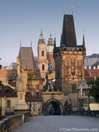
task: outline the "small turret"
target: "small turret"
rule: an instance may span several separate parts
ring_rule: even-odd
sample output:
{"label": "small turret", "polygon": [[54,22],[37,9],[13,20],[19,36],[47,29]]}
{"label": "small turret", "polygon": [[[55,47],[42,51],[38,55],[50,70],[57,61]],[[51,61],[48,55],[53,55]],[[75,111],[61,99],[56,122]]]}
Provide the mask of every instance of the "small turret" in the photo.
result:
{"label": "small turret", "polygon": [[38,42],[38,44],[45,44],[45,39],[44,39],[42,30],[41,28],[40,38]]}
{"label": "small turret", "polygon": [[41,30],[40,39],[44,39],[43,36],[42,28]]}

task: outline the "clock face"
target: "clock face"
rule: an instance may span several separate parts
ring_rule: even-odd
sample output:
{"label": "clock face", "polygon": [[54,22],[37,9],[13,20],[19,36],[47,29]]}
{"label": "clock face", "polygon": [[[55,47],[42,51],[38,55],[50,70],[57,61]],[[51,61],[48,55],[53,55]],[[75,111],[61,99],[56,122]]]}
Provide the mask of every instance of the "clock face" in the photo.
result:
{"label": "clock face", "polygon": [[50,46],[52,45],[48,46],[47,47],[47,52],[53,52],[54,46]]}

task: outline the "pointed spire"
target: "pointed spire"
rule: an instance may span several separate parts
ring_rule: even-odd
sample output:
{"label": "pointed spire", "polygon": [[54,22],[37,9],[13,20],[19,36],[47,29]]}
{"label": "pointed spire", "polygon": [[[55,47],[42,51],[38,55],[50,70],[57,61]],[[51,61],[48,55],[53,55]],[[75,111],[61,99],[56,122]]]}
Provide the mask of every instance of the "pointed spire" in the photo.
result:
{"label": "pointed spire", "polygon": [[83,48],[85,48],[85,38],[83,33]]}
{"label": "pointed spire", "polygon": [[32,39],[31,41],[31,48],[32,46]]}
{"label": "pointed spire", "polygon": [[64,16],[66,13],[66,5],[64,5]]}
{"label": "pointed spire", "polygon": [[20,40],[20,48],[21,46],[21,38]]}
{"label": "pointed spire", "polygon": [[54,51],[56,47],[56,34],[54,37]]}
{"label": "pointed spire", "polygon": [[75,31],[75,27],[74,22],[73,15],[64,15],[63,24],[63,26],[61,38],[61,42],[60,46],[63,47],[73,47],[77,46],[76,35]]}
{"label": "pointed spire", "polygon": [[52,38],[52,35],[50,31],[50,38]]}
{"label": "pointed spire", "polygon": [[44,37],[43,36],[43,32],[41,28],[40,39],[38,40],[38,44],[45,44],[46,43]]}
{"label": "pointed spire", "polygon": [[44,39],[43,36],[42,28],[41,30],[40,39]]}

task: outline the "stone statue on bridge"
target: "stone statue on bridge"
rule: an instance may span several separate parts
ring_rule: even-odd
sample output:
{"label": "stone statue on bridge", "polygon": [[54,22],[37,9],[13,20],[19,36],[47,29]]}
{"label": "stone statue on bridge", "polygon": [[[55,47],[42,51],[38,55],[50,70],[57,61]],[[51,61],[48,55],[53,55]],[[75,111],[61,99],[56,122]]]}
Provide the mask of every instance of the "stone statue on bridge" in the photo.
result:
{"label": "stone statue on bridge", "polygon": [[24,73],[19,74],[17,79],[16,86],[17,93],[18,97],[18,100],[16,106],[15,111],[27,111],[28,110],[28,106],[25,101],[26,88],[27,82],[27,72],[22,72]]}

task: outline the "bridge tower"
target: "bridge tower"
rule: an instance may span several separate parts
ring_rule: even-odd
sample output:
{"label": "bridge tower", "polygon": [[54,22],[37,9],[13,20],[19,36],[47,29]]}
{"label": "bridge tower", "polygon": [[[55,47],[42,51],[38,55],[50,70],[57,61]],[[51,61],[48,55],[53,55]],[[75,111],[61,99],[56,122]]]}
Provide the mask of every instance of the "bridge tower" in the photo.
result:
{"label": "bridge tower", "polygon": [[84,37],[83,38],[83,44],[81,45],[77,45],[75,30],[73,15],[71,15],[65,14],[64,17],[63,24],[63,28],[61,38],[60,47],[53,46],[55,47],[54,49],[55,67],[56,80],[55,84],[56,86],[56,90],[59,90],[63,92],[65,96],[67,96],[69,101],[71,102],[74,109],[77,109],[77,92],[79,83],[82,79],[84,76],[84,60],[86,53],[86,51]]}

